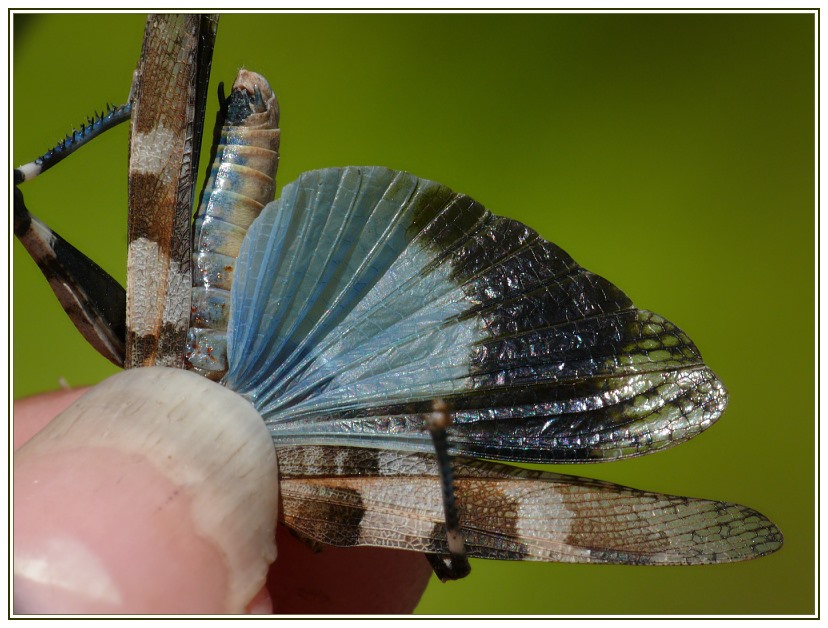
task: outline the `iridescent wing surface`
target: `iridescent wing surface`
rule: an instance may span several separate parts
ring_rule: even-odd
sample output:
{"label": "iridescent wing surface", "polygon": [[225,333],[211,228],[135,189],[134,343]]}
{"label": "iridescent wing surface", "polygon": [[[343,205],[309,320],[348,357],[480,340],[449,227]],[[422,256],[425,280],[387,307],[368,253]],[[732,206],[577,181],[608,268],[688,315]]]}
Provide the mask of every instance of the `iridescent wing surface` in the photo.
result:
{"label": "iridescent wing surface", "polygon": [[248,233],[238,259],[229,328],[229,370],[223,383],[252,400],[264,418],[277,446],[311,444],[364,446],[404,451],[430,451],[431,444],[423,417],[435,398],[447,402],[455,424],[448,432],[453,454],[517,461],[584,462],[640,455],[681,443],[713,424],[726,406],[726,392],[685,333],[657,314],[636,308],[619,288],[576,264],[567,253],[517,221],[493,215],[473,199],[407,173],[374,167],[310,171],[284,189],[279,200],[267,206]]}

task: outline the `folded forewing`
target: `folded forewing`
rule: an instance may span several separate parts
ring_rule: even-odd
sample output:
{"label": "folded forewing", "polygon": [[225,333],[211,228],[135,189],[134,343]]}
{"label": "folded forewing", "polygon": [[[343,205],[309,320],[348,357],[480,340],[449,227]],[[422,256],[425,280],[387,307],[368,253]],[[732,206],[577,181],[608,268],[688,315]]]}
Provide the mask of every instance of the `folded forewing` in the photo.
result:
{"label": "folded forewing", "polygon": [[[646,492],[595,480],[523,469],[485,461],[456,459],[454,464],[456,500],[467,550],[473,558],[566,562],[677,565],[740,561],[772,553],[781,546],[782,536],[778,529],[760,513],[737,504]],[[447,553],[444,517],[440,488],[434,456],[355,448],[301,447],[279,450],[283,521],[295,531],[320,543],[341,546],[367,545],[441,554]]]}
{"label": "folded forewing", "polygon": [[127,368],[154,365],[182,368],[190,313],[192,234],[191,219],[206,95],[206,85],[215,37],[218,17],[213,15],[181,14],[161,14],[148,16],[141,58],[134,77],[130,142],[127,286],[127,335],[125,364]]}

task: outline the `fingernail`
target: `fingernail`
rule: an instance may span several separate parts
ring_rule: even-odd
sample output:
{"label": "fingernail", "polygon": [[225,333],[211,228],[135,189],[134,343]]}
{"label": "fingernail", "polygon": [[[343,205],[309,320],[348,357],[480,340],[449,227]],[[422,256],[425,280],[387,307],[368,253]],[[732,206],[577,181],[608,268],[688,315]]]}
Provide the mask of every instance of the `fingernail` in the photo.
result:
{"label": "fingernail", "polygon": [[275,554],[274,531],[277,513],[277,464],[271,438],[260,416],[246,400],[209,380],[183,370],[156,367],[127,370],[94,387],[14,454],[14,596],[16,613],[244,613],[262,587]]}

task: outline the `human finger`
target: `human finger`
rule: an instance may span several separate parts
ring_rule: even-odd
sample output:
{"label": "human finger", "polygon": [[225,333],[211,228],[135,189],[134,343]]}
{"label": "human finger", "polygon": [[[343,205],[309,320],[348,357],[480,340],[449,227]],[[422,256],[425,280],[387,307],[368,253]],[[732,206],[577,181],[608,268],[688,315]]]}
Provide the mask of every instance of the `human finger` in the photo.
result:
{"label": "human finger", "polygon": [[209,613],[244,612],[255,597],[260,610],[268,603],[259,595],[275,553],[274,536],[277,496],[276,461],[271,439],[256,411],[240,397],[198,376],[178,369],[135,369],[110,378],[87,393],[16,452],[14,487],[15,612],[22,613]]}

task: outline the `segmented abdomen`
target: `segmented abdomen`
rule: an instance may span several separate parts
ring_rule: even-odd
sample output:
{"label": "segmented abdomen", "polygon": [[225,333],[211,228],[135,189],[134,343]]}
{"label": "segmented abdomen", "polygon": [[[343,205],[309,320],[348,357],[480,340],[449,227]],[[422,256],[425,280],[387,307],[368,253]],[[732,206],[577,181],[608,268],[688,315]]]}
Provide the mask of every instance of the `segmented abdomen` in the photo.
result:
{"label": "segmented abdomen", "polygon": [[278,103],[267,81],[261,75],[242,69],[234,83],[208,181],[203,192],[194,228],[192,309],[187,347],[187,367],[214,380],[220,379],[227,370],[226,347],[227,324],[230,312],[230,294],[236,258],[247,229],[263,208],[274,197],[280,135]]}

